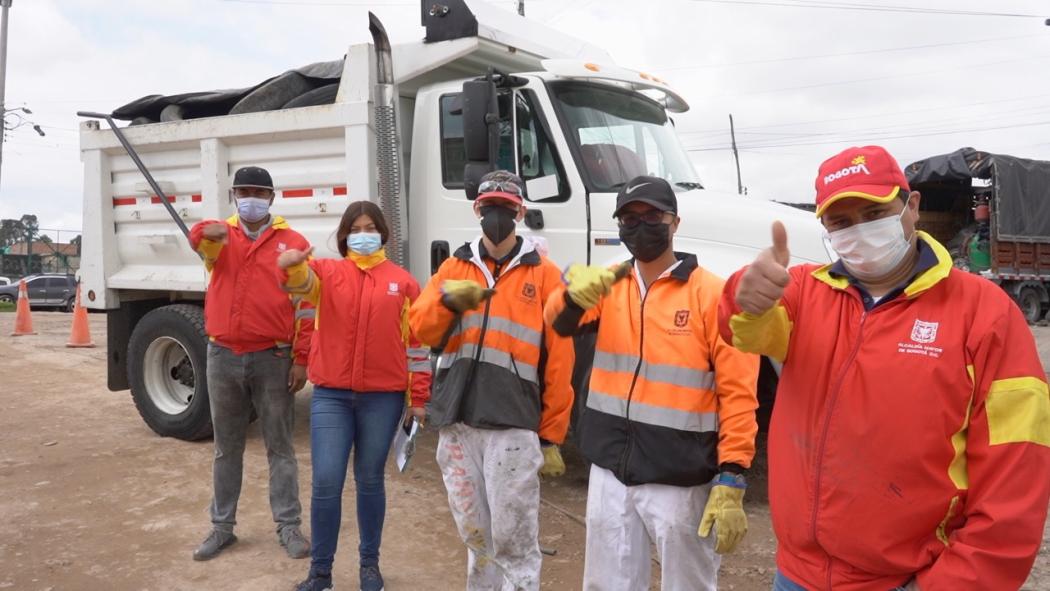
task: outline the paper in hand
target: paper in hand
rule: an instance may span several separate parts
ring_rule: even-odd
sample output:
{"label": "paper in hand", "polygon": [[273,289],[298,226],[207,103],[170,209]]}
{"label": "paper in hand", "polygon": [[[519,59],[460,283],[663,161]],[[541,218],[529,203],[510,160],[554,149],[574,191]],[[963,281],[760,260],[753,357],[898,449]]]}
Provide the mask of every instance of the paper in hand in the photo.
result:
{"label": "paper in hand", "polygon": [[416,438],[422,427],[417,418],[413,417],[410,424],[406,426],[403,419],[395,433],[393,444],[395,452],[395,459],[399,472],[404,472],[415,450]]}

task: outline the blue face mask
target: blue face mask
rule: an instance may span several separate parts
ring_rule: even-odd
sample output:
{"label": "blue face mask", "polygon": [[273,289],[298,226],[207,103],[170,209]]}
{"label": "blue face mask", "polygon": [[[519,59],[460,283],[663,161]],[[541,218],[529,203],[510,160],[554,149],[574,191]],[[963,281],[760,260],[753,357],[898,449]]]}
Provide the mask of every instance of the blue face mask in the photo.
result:
{"label": "blue face mask", "polygon": [[249,197],[237,198],[237,202],[238,214],[241,220],[250,223],[254,223],[264,221],[269,214],[270,203],[268,199]]}
{"label": "blue face mask", "polygon": [[382,246],[381,235],[378,233],[371,233],[359,232],[350,234],[346,238],[347,247],[353,252],[360,255],[370,255],[379,250]]}

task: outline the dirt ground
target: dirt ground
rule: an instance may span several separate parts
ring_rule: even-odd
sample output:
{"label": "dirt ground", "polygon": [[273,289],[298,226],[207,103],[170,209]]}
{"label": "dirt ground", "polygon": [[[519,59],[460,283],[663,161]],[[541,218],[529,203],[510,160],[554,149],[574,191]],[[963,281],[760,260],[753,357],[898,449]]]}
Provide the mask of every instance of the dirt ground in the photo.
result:
{"label": "dirt ground", "polygon": [[[309,562],[290,560],[278,545],[268,507],[265,452],[256,428],[249,439],[237,531],[240,541],[212,562],[194,563],[190,553],[209,531],[211,441],[191,443],[158,437],[142,423],[127,392],[109,392],[106,387],[105,348],[65,349],[71,315],[33,312],[38,335],[14,339],[6,336],[13,324],[13,314],[0,314],[0,507],[0,590],[287,590],[304,577]],[[436,434],[425,434],[413,465],[405,475],[388,466],[388,505],[381,566],[389,589],[463,589],[465,578],[465,551],[457,538],[434,457]],[[544,557],[543,590],[580,589],[583,557],[586,483],[583,463],[568,453],[569,474],[542,486],[541,545],[554,549],[557,555]],[[741,548],[723,561],[720,589],[763,590],[771,588],[775,546],[763,493],[755,493],[748,507],[750,531]],[[347,488],[340,552],[335,565],[336,588],[356,589],[356,539],[352,487]],[[310,496],[308,392],[298,396],[296,436],[304,517],[308,523]],[[1050,590],[1050,549],[1045,542],[1025,590]],[[1035,328],[1045,363],[1050,367],[1050,328]],[[91,315],[91,328],[96,343],[105,344],[105,316]]]}

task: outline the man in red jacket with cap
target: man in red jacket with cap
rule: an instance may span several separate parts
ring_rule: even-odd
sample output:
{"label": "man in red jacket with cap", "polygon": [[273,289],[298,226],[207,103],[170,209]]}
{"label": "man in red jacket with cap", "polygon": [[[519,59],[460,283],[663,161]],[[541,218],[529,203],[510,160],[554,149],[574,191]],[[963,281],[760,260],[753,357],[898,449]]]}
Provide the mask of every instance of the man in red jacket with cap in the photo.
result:
{"label": "man in red jacket with cap", "polygon": [[1016,304],[994,283],[955,268],[945,247],[917,228],[920,194],[911,190],[897,162],[881,147],[850,148],[824,162],[816,179],[816,211],[840,260],[827,266],[803,265],[790,267],[787,235],[779,221],[773,226],[773,246],[727,282],[719,309],[722,337],[741,350],[765,354],[784,363],[768,439],[770,504],[778,544],[776,591],[1016,590],[1025,582],[1040,546],[1050,493],[1050,394],[1033,338]]}
{"label": "man in red jacket with cap", "polygon": [[237,540],[233,532],[242,479],[246,433],[253,407],[258,414],[269,463],[270,504],[280,543],[292,558],[305,558],[311,546],[300,532],[301,506],[299,501],[297,463],[292,442],[294,419],[294,393],[304,386],[310,338],[313,328],[313,309],[303,309],[304,303],[293,302],[274,278],[277,256],[289,249],[308,250],[308,242],[280,217],[270,215],[269,208],[274,198],[274,186],[268,170],[249,166],[236,171],[232,190],[238,213],[224,221],[206,219],[192,227],[189,241],[202,256],[211,276],[205,302],[206,330],[209,336],[207,378],[214,435],[213,498],[210,508],[213,530],[193,554],[194,560],[210,560]]}

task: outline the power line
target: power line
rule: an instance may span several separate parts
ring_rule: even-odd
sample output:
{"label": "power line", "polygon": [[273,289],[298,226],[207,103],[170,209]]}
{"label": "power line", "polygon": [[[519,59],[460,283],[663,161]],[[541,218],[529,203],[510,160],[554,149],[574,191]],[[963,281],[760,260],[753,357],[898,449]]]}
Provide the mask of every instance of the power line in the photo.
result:
{"label": "power line", "polygon": [[991,38],[986,39],[917,45],[867,50],[804,56],[794,56],[774,58],[689,66],[660,67],[648,68],[653,71],[664,72],[713,68],[734,67],[742,65],[746,65],[829,58],[882,53],[964,45],[987,43],[1000,41],[1024,39],[1034,37],[1045,37],[1044,33],[1029,35]]}
{"label": "power line", "polygon": [[[891,112],[850,117],[802,121],[741,127],[737,131],[775,128],[826,123],[830,123],[874,118],[891,117],[899,115],[935,111],[942,111],[950,109],[962,109],[977,106],[1015,102],[1041,98],[1050,97],[1050,93],[1041,94],[967,103],[951,106],[940,106]],[[682,136],[687,135],[723,133],[726,131],[722,127],[701,130],[687,131],[679,131],[678,135]]]}
{"label": "power line", "polygon": [[1001,17],[1032,18],[1044,18],[1045,15],[1038,15],[1034,14],[941,9],[900,6],[837,2],[820,2],[806,3],[799,0],[792,2],[788,0],[773,1],[769,0],[690,0],[696,2],[741,5],[773,6],[797,8],[884,12],[968,16]]}
{"label": "power line", "polygon": [[[1046,121],[1041,121],[991,127],[940,131],[892,136],[872,137],[857,137],[849,139],[835,140],[828,139],[810,142],[805,142],[774,144],[769,144],[749,146],[749,149],[788,147],[828,144],[851,143],[858,143],[864,141],[877,140],[881,141],[893,139],[907,139],[943,135],[950,135],[964,133],[973,133],[1002,130],[1023,127],[1030,127],[1050,125],[1050,120]],[[732,148],[725,146],[720,147],[700,148],[686,148],[687,152],[722,151]]]}
{"label": "power line", "polygon": [[977,68],[1046,58],[1050,55],[1031,55],[1024,57],[1005,60],[1000,60],[978,64],[962,64],[948,68],[942,68],[911,73],[899,74],[866,78],[852,79],[789,87],[780,87],[762,90],[747,91],[726,95],[712,95],[708,96],[733,96],[767,94],[797,90],[802,90],[859,83],[878,81],[929,75],[942,73],[948,70],[962,69],[971,70]]}
{"label": "power line", "polygon": [[[825,132],[810,132],[802,131],[781,133],[771,132],[746,132],[750,135],[775,135],[781,137],[775,138],[755,138],[756,141],[779,141],[791,139],[810,138],[833,136],[841,136],[847,134],[880,134],[895,133],[902,128],[906,128],[913,132],[922,131],[937,131],[944,130],[946,125],[972,124],[977,117],[954,117],[917,122],[897,123],[875,128]],[[1050,107],[1042,105],[1010,112],[985,115],[980,117],[981,122],[1015,118],[1021,115],[1028,116],[1050,114]]]}

